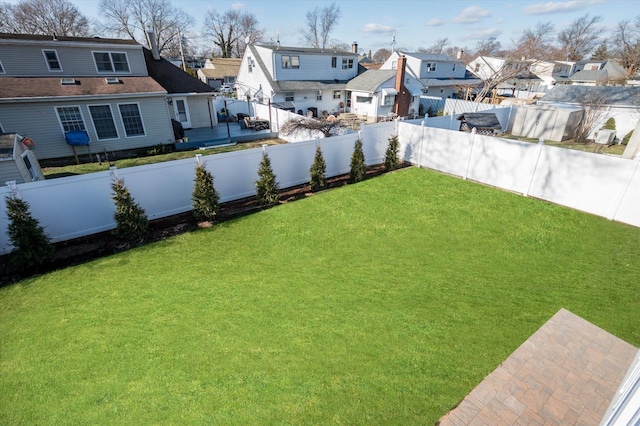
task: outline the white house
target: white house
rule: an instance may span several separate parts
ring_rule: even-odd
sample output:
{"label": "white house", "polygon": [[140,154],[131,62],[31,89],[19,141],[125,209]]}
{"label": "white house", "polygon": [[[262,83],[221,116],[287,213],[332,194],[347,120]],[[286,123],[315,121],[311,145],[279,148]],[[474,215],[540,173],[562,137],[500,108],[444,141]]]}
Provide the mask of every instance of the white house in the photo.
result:
{"label": "white house", "polygon": [[415,79],[421,84],[422,94],[444,98],[464,98],[467,89],[482,84],[481,80],[467,73],[465,65],[461,60],[445,55],[438,55],[422,53],[416,53],[400,52],[394,51],[387,60],[380,67],[381,70],[396,70],[399,56],[406,56],[406,75]]}
{"label": "white house", "polygon": [[199,79],[206,84],[218,90],[223,84],[233,87],[240,67],[241,62],[241,58],[214,58],[212,59],[206,59],[204,67],[198,69],[197,74]]}
{"label": "white house", "polygon": [[467,64],[467,70],[477,76],[483,81],[493,85],[497,92],[496,94],[502,96],[509,96],[526,99],[530,99],[536,96],[541,96],[548,91],[547,83],[532,72],[531,67],[540,61],[534,60],[514,60],[505,58],[486,56],[478,56]]}
{"label": "white house", "polygon": [[350,110],[350,95],[346,86],[347,82],[358,75],[358,54],[354,52],[326,49],[294,47],[284,47],[277,45],[249,45],[245,51],[236,80],[237,95],[239,99],[249,98],[271,103],[290,110],[305,114],[310,107],[317,116],[324,111],[331,113]]}

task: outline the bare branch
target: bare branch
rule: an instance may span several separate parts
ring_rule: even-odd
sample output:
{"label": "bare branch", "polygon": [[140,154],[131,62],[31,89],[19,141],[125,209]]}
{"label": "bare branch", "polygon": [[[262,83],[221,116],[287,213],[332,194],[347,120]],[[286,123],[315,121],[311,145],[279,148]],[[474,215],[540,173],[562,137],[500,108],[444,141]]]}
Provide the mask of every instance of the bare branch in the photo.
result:
{"label": "bare branch", "polygon": [[23,0],[14,6],[4,5],[0,13],[10,15],[2,27],[11,32],[19,33],[55,35],[79,37],[91,37],[91,32],[88,19],[71,3],[66,0]]}
{"label": "bare branch", "polygon": [[339,6],[333,3],[328,6],[321,8],[317,7],[306,13],[306,20],[307,28],[303,35],[305,42],[314,48],[327,48],[330,33],[334,30],[338,23],[340,16],[340,10]]}
{"label": "bare branch", "polygon": [[339,119],[330,120],[326,119],[318,119],[301,116],[297,116],[288,120],[281,125],[280,131],[283,135],[304,134],[311,136],[317,132],[321,132],[326,137],[330,137],[337,133],[338,128],[346,126],[345,125],[344,121]]}

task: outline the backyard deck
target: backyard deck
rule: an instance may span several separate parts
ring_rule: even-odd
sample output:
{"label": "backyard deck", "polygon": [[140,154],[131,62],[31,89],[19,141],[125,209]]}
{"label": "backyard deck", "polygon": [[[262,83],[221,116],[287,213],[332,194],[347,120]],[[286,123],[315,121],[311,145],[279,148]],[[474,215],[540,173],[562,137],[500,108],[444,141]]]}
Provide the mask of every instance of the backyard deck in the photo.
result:
{"label": "backyard deck", "polygon": [[225,145],[230,145],[242,142],[256,141],[262,139],[276,138],[278,134],[268,129],[264,130],[242,129],[238,122],[231,122],[227,123],[223,122],[212,128],[208,127],[191,129],[185,130],[185,136],[188,142],[175,143],[176,150],[186,150],[198,148],[204,148]]}

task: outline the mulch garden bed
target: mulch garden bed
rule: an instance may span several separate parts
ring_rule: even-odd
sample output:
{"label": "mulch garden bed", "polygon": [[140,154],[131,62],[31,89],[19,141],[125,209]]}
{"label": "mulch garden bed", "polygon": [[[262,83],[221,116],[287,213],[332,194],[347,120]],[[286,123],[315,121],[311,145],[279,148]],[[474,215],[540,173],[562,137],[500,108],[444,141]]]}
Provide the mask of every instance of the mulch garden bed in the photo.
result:
{"label": "mulch garden bed", "polygon": [[[110,231],[95,234],[53,244],[54,252],[52,259],[44,265],[28,269],[15,267],[9,260],[10,255],[0,256],[0,286],[10,284],[40,274],[82,263],[102,257],[110,255],[152,242],[159,241],[176,235],[214,225],[212,223],[197,221],[191,212],[184,213],[150,221],[146,234],[141,238],[133,242],[122,241],[113,236]],[[219,214],[215,224],[259,211],[269,207],[262,206],[257,202],[256,197],[250,197],[220,204]],[[291,202],[312,195],[309,183],[281,190],[279,199],[281,204]],[[349,174],[344,174],[327,179],[327,189],[332,189],[349,184]],[[380,164],[368,167],[366,175],[367,179],[386,173],[384,165]],[[399,167],[409,167],[408,162]]]}

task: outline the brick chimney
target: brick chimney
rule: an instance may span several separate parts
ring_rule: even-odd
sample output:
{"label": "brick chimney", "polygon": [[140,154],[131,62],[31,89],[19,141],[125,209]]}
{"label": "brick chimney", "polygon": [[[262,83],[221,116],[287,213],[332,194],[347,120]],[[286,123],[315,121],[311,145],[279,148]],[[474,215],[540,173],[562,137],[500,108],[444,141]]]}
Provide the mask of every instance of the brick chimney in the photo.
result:
{"label": "brick chimney", "polygon": [[411,102],[411,95],[405,86],[404,81],[406,73],[406,56],[403,55],[398,58],[397,65],[397,70],[395,84],[395,88],[397,92],[394,108],[394,112],[399,116],[408,116],[409,107]]}

